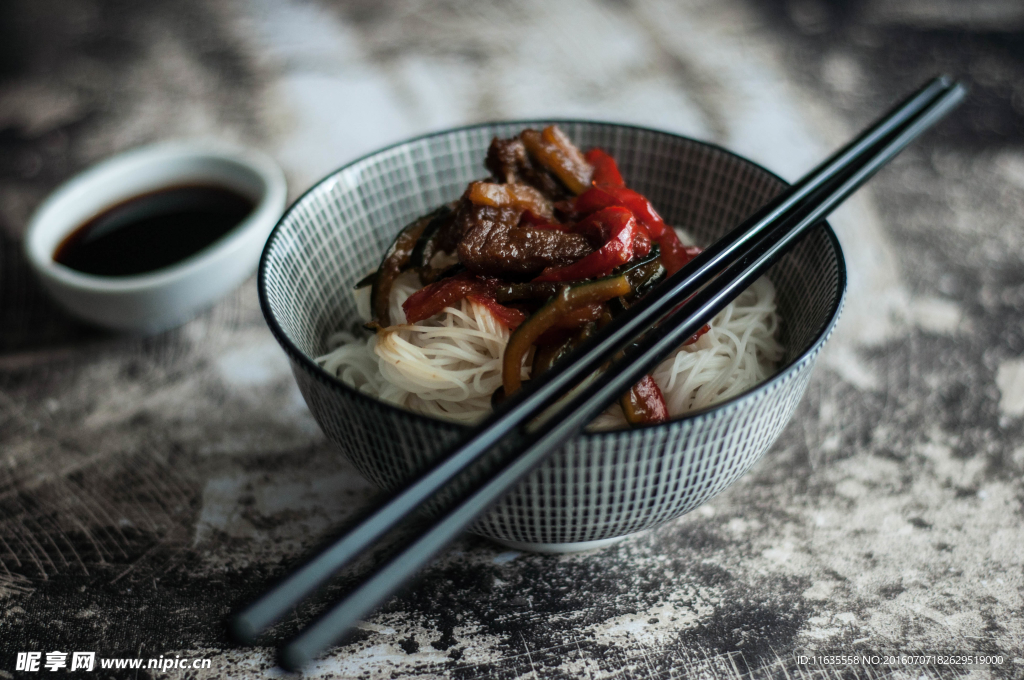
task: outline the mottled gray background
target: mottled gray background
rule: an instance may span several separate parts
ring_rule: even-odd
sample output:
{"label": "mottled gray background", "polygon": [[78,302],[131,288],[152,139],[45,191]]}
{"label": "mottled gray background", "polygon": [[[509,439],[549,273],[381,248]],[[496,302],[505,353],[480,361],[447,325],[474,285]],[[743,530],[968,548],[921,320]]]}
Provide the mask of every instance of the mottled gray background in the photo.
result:
{"label": "mottled gray background", "polygon": [[[308,669],[309,677],[854,677],[1024,677],[1022,482],[1024,449],[1024,8],[1018,0],[790,0],[353,1],[3,0],[0,11],[0,677],[13,677],[16,651],[94,651],[105,657],[207,656],[213,661],[202,677],[274,675],[272,648],[241,648],[226,639],[223,616],[267,585],[365,502],[372,491],[318,432],[259,313],[254,280],[179,330],[144,339],[110,335],[79,325],[51,305],[31,278],[18,248],[29,216],[49,190],[91,163],[141,143],[176,137],[217,137],[264,149],[286,168],[294,198],[324,173],[362,153],[414,134],[472,121],[527,116],[579,116],[651,125],[718,142],[793,179],[922,80],[943,70],[963,77],[973,88],[969,102],[883,172],[834,216],[851,271],[848,308],[793,422],[773,449],[743,480],[694,513],[602,552],[560,557],[513,553],[475,537],[462,539],[416,584],[367,622],[355,640]],[[799,664],[801,653],[1000,653],[1004,664],[993,668],[813,667]]]}

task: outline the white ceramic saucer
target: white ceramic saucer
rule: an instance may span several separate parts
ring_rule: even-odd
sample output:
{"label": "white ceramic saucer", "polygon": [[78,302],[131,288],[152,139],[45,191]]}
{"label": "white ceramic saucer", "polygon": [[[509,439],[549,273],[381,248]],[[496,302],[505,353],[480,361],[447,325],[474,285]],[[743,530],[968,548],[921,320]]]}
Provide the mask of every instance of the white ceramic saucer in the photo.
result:
{"label": "white ceramic saucer", "polygon": [[[28,261],[48,291],[70,313],[86,321],[115,330],[148,333],[158,332],[182,323],[239,285],[254,272],[266,239],[282,213],[286,198],[286,183],[281,169],[267,155],[215,142],[188,141],[164,143],[132,150],[100,163],[60,186],[37,210],[26,232],[24,247]],[[106,209],[129,198],[166,187],[207,182],[234,190],[254,201],[256,207],[246,219],[220,239],[191,256],[168,267],[139,275],[112,277],[82,273],[54,261],[54,251],[69,233]]]}

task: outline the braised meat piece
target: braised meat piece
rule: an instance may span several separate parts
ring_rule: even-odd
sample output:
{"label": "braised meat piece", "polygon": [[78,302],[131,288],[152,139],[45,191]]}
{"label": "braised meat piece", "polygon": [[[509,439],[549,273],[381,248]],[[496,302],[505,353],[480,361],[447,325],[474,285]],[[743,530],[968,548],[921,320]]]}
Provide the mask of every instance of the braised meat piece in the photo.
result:
{"label": "braised meat piece", "polygon": [[485,165],[497,182],[505,183],[519,183],[521,179],[521,169],[530,164],[524,144],[517,136],[506,140],[494,137],[488,149],[485,161]]}
{"label": "braised meat piece", "polygon": [[553,201],[565,200],[573,195],[554,175],[544,168],[534,164],[528,155],[526,147],[520,138],[500,139],[495,137],[492,141],[487,153],[485,165],[497,182],[512,184],[520,183],[527,184],[539,190],[544,196]]}
{"label": "braised meat piece", "polygon": [[460,262],[471,271],[488,276],[508,275],[519,278],[540,273],[545,267],[571,264],[594,250],[585,237],[558,229],[542,228],[520,223],[520,217],[525,212],[550,223],[554,216],[553,204],[563,206],[561,213],[572,213],[571,199],[576,193],[568,187],[585,186],[594,170],[571,142],[553,125],[541,132],[527,129],[521,136],[508,139],[493,138],[484,163],[492,175],[492,180],[472,182],[460,200],[454,218],[442,223],[430,243],[433,252],[458,253]]}
{"label": "braised meat piece", "polygon": [[515,209],[476,205],[464,200],[454,221],[461,233],[458,249],[459,260],[471,272],[491,276],[533,277],[546,267],[571,264],[593,251],[585,236],[554,230],[518,225],[521,211]]}

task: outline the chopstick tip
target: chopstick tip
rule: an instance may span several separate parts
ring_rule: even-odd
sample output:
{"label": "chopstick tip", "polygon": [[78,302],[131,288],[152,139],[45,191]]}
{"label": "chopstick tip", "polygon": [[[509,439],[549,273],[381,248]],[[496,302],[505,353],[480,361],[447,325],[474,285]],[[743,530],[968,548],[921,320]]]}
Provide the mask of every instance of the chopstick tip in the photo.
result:
{"label": "chopstick tip", "polygon": [[228,629],[232,638],[238,642],[243,644],[250,645],[254,643],[259,633],[257,629],[247,617],[242,613],[231,618],[228,623]]}
{"label": "chopstick tip", "polygon": [[311,660],[309,656],[294,645],[289,644],[279,649],[277,660],[280,667],[285,670],[291,672],[299,672]]}

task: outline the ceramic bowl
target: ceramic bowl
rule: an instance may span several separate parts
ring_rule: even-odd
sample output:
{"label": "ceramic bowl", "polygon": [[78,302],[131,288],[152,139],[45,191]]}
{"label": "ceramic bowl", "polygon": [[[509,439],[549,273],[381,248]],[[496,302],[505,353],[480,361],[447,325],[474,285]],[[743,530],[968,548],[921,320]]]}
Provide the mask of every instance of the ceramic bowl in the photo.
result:
{"label": "ceramic bowl", "polygon": [[[786,186],[770,172],[722,148],[669,133],[623,125],[577,121],[530,121],[479,125],[437,133],[392,146],[355,161],[321,180],[287,211],[269,239],[260,265],[258,286],[265,319],[288,355],[301,392],[320,426],[362,474],[384,489],[394,489],[421,470],[459,438],[462,427],[405,410],[364,395],[324,372],[313,360],[325,352],[327,335],[358,321],[352,285],[379,264],[382,253],[402,226],[440,204],[460,196],[468,181],[486,176],[483,160],[492,136],[510,137],[524,128],[556,122],[581,148],[602,147],[616,158],[629,185],[648,196],[670,224],[683,226],[701,243],[712,243]],[[787,351],[775,376],[743,394],[711,408],[660,424],[621,431],[584,433],[552,455],[474,525],[471,531],[517,548],[546,551],[591,549],[682,515],[711,498],[747,471],[770,447],[790,419],[806,387],[814,363],[840,312],[847,282],[841,248],[829,225],[821,224],[770,270],[782,320],[781,341]]]}
{"label": "ceramic bowl", "polygon": [[[254,272],[267,237],[282,213],[286,198],[286,185],[282,170],[268,157],[259,153],[214,142],[169,142],[127,151],[88,169],[58,188],[36,211],[27,230],[24,244],[27,260],[50,294],[71,314],[93,324],[115,330],[146,333],[158,332],[182,323],[232,290]],[[86,274],[54,261],[54,252],[65,237],[85,222],[118,203],[152,191],[186,184],[213,184],[235,190],[255,202],[256,206],[247,218],[221,238],[191,256],[165,268],[138,275],[116,277]]]}

